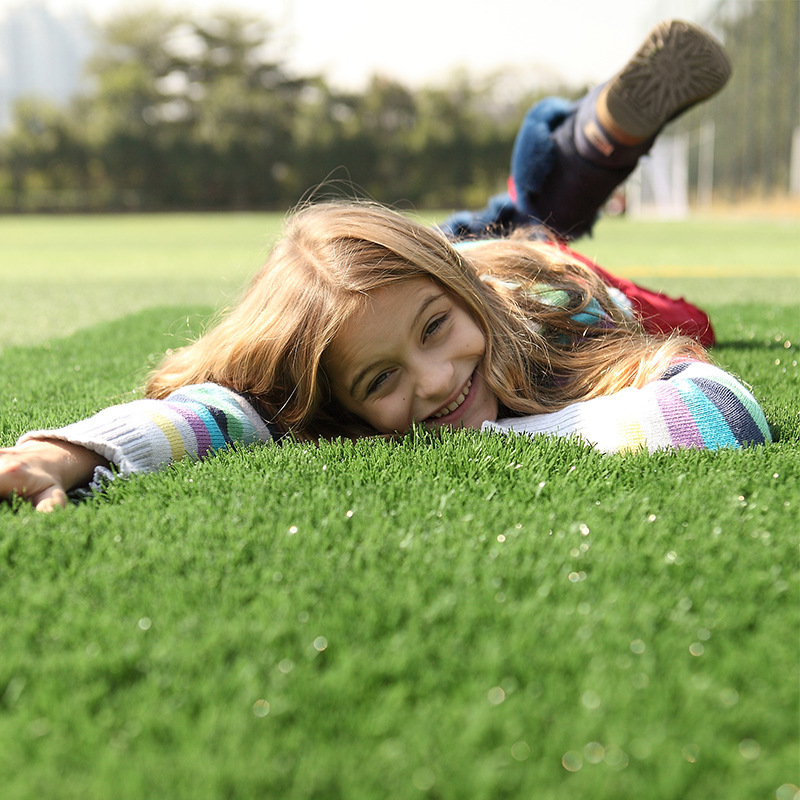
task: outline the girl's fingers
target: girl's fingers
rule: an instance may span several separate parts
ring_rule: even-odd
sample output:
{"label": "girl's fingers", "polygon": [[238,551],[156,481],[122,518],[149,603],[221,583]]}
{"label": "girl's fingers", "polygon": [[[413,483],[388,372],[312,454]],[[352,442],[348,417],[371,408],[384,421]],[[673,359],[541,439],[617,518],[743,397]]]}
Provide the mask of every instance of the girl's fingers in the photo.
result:
{"label": "girl's fingers", "polygon": [[37,497],[30,499],[35,509],[40,512],[48,513],[56,509],[65,507],[67,503],[66,493],[59,487],[53,486],[39,494]]}
{"label": "girl's fingers", "polygon": [[66,495],[59,481],[37,463],[35,456],[20,448],[0,448],[0,499],[10,500],[14,496],[24,497],[39,511],[49,511],[66,505]]}

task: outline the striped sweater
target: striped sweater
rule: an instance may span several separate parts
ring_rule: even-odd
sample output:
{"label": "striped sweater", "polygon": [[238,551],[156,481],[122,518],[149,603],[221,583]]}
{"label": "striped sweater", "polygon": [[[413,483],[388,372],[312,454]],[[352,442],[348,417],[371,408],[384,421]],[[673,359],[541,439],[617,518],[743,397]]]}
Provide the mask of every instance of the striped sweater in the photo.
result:
{"label": "striped sweater", "polygon": [[754,398],[739,381],[717,367],[699,361],[685,361],[674,365],[660,378],[640,388],[626,388],[614,394],[572,404],[557,412],[483,423],[483,429],[532,435],[539,434],[580,437],[605,453],[641,449],[653,452],[660,449],[681,448],[718,449],[724,447],[739,447],[770,442],[771,435],[762,410]]}
{"label": "striped sweater", "polygon": [[[772,441],[763,410],[745,387],[725,371],[700,361],[679,362],[660,378],[641,388],[627,388],[615,394],[575,403],[557,412],[484,422],[482,429],[488,432],[579,437],[605,453],[643,449],[650,451],[673,448],[735,448]],[[120,476],[154,471],[184,458],[201,459],[233,443],[248,444],[273,440],[271,430],[245,398],[217,384],[187,386],[163,400],[144,399],[110,407],[90,418],[55,430],[29,432],[19,440],[45,436],[88,447],[112,463]],[[111,477],[106,469],[95,474],[96,483]]]}

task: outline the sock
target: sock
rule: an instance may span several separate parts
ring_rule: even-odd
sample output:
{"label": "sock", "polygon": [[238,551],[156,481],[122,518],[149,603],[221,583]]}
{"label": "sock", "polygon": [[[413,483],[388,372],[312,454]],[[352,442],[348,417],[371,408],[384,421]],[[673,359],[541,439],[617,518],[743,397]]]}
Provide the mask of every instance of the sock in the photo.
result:
{"label": "sock", "polygon": [[595,88],[579,101],[574,130],[574,141],[577,152],[591,163],[601,166],[616,168],[634,166],[640,157],[648,152],[655,140],[655,136],[635,145],[624,145],[617,141],[599,121],[596,111],[597,101],[604,87],[603,85]]}

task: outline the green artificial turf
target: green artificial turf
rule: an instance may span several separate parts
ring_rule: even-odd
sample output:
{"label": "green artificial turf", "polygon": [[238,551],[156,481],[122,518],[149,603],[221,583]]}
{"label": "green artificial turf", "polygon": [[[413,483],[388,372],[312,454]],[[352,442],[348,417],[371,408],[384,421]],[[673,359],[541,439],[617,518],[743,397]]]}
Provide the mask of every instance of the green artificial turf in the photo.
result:
{"label": "green artificial turf", "polygon": [[[601,455],[572,441],[418,432],[403,440],[252,447],[112,485],[105,495],[51,515],[38,515],[22,502],[0,506],[0,777],[3,798],[443,798],[647,798],[677,800],[795,800],[798,770],[800,408],[797,357],[798,281],[790,275],[763,274],[783,287],[779,303],[753,297],[754,272],[719,281],[706,299],[721,340],[714,357],[754,387],[778,442],[747,451]],[[146,271],[148,247],[136,259],[136,242],[168,241],[160,219],[123,218],[139,232],[126,243],[119,280],[133,287],[140,262],[151,296],[143,308],[126,310],[123,296],[108,321],[76,321],[69,336],[43,336],[28,344],[8,340],[0,356],[0,444],[10,444],[26,429],[57,425],[131,397],[158,356],[200,326],[215,304],[213,297],[173,301],[161,290],[194,278],[203,238],[181,258],[177,247],[170,276]],[[225,219],[200,218],[214,241],[225,242]],[[688,297],[706,277],[674,277]],[[264,220],[231,218],[252,233]],[[206,292],[227,280],[206,272]],[[27,309],[10,309],[9,317],[22,320]]]}

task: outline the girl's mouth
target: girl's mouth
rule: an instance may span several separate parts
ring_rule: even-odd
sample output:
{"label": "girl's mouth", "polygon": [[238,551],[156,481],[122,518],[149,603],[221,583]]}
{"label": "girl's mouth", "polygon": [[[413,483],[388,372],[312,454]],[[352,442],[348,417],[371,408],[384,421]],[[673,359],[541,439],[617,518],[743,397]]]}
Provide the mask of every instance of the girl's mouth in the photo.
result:
{"label": "girl's mouth", "polygon": [[456,411],[465,401],[469,393],[473,380],[473,376],[470,376],[468,381],[458,396],[448,405],[439,411],[432,415],[429,419],[438,420]]}

